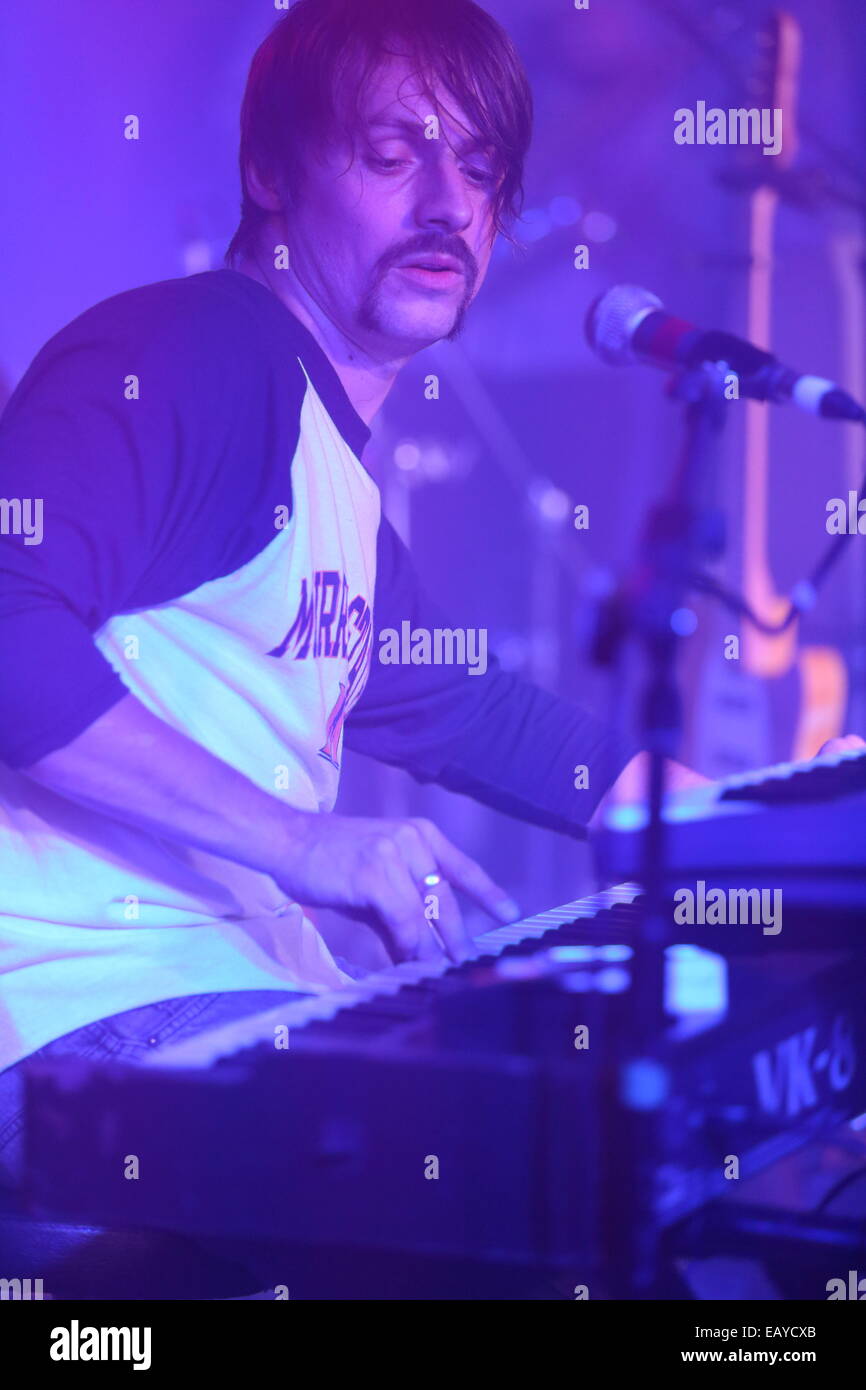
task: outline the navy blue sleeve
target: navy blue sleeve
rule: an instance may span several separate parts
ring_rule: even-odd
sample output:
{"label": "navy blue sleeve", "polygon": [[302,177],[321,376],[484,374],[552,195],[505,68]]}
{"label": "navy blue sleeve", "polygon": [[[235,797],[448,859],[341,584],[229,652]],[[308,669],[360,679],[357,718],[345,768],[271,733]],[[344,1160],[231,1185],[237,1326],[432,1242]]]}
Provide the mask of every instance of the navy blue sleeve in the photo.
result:
{"label": "navy blue sleeve", "polygon": [[[246,316],[233,314],[220,297],[182,280],[128,292],[88,311],[43,347],[12,396],[0,422],[0,494],[10,506],[0,539],[0,760],[15,768],[26,767],[72,740],[127,692],[124,683],[93,642],[93,635],[111,616],[164,602],[234,569],[261,549],[263,533],[273,535],[274,506],[292,504],[287,470],[270,480],[253,461],[273,454],[273,439],[283,439],[291,459],[297,437],[304,383],[299,365],[276,390]],[[40,516],[41,535],[31,523]]]}
{"label": "navy blue sleeve", "polygon": [[[489,658],[485,675],[470,675],[467,669],[451,665],[383,664],[379,659],[379,640],[384,629],[400,630],[406,620],[414,630],[452,627],[419,586],[407,550],[384,518],[379,535],[374,615],[375,637],[370,675],[364,693],[345,724],[345,746],[406,770],[421,782],[433,781],[524,820],[582,838],[597,804],[638,750],[581,707],[555,696],[512,673],[503,672],[494,658]],[[575,788],[575,768],[588,768],[588,787]]]}

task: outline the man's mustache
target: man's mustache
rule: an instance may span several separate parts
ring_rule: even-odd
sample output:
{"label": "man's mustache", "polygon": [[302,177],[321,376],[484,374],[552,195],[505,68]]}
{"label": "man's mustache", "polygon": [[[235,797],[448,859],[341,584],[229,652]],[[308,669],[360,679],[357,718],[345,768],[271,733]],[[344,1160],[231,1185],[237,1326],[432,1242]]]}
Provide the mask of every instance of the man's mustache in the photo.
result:
{"label": "man's mustache", "polygon": [[391,269],[406,263],[408,258],[415,255],[436,254],[450,257],[458,261],[464,270],[467,289],[470,294],[478,275],[478,265],[468,247],[458,238],[438,237],[434,238],[426,237],[422,239],[414,239],[394,248],[382,257],[379,264],[378,278],[382,278]]}

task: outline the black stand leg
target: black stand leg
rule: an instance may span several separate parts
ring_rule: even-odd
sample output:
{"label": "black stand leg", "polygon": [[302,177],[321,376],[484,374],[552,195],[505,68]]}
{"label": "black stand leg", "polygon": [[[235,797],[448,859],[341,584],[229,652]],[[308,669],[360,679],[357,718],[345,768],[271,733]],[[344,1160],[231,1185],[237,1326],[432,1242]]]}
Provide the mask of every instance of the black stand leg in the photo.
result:
{"label": "black stand leg", "polygon": [[648,818],[642,854],[645,908],[634,945],[632,1008],[623,1050],[612,1080],[612,1124],[608,1133],[611,1159],[604,1222],[613,1298],[644,1299],[655,1297],[661,1275],[655,1194],[656,1171],[664,1159],[664,1118],[668,1079],[663,1052],[665,960],[664,950],[670,913],[663,811],[667,760],[677,755],[682,729],[681,701],[676,672],[679,617],[688,593],[690,575],[721,552],[722,529],[715,503],[715,447],[725,415],[724,376],[719,367],[704,366],[682,374],[671,393],[686,405],[686,436],[668,496],[652,510],[645,530],[639,566],[628,584],[606,609],[596,646],[610,660],[629,636],[637,639],[646,654],[646,681],[642,710],[643,741],[649,755]]}

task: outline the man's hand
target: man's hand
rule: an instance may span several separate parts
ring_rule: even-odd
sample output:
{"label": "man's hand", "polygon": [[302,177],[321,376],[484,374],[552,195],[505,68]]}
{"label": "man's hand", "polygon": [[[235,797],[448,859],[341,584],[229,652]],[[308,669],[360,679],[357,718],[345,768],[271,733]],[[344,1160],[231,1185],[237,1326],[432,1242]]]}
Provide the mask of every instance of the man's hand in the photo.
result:
{"label": "man's hand", "polygon": [[[601,829],[606,811],[612,805],[645,801],[647,794],[650,762],[648,753],[642,751],[630,761],[599,803],[588,827],[593,835]],[[666,760],[666,794],[669,796],[712,784],[710,779],[673,760]]]}
{"label": "man's hand", "polygon": [[[589,827],[593,834],[601,829],[605,813],[609,806],[623,803],[644,801],[647,796],[649,765],[649,756],[645,751],[635,756],[625,767],[617,780],[608,791],[596,809]],[[712,785],[712,780],[673,760],[668,760],[666,766],[666,797],[675,797],[679,793],[689,793],[700,787]],[[854,750],[866,747],[866,741],[858,735],[849,734],[826,741],[819,750],[817,756]]]}
{"label": "man's hand", "polygon": [[[463,925],[453,888],[460,889],[501,923],[518,920],[519,909],[477,863],[451,844],[432,822],[424,819],[392,820],[296,812],[291,817],[283,863],[271,873],[280,888],[300,904],[333,908],[371,923],[395,961],[441,958],[443,949],[455,963],[474,954],[474,943]],[[435,895],[437,915],[430,921],[425,916],[425,898]],[[442,877],[439,883],[424,884],[429,875]]]}
{"label": "man's hand", "polygon": [[[289,807],[154,715],[129,693],[70,743],[25,770],[29,776],[60,795],[155,834],[211,852],[269,875],[288,896],[302,904],[333,907],[371,922],[395,959],[441,958],[443,951],[457,962],[473,952],[473,942],[464,928],[452,888],[460,889],[502,923],[517,920],[521,912],[477,864],[451,844],[431,822],[424,820],[382,820],[307,813]],[[424,898],[434,892],[438,898],[438,920],[426,920]],[[429,887],[422,881],[430,874],[440,874],[442,881]]]}
{"label": "man's hand", "polygon": [[823,744],[819,750],[818,756],[866,748],[866,741],[858,735],[849,734],[830,739]]}

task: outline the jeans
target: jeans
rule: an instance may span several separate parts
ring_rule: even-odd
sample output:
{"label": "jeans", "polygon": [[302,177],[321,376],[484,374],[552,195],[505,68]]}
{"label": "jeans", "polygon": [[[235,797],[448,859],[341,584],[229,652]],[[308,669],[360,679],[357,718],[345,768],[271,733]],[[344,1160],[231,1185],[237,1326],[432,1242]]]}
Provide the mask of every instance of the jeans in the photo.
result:
{"label": "jeans", "polygon": [[0,1187],[17,1188],[22,1175],[23,1153],[23,1069],[32,1057],[55,1057],[64,1053],[94,1059],[138,1063],[155,1048],[169,1042],[175,1043],[217,1026],[308,996],[297,992],[281,990],[261,990],[196,995],[174,998],[127,1011],[92,1023],[49,1043],[22,1061],[0,1073]]}

